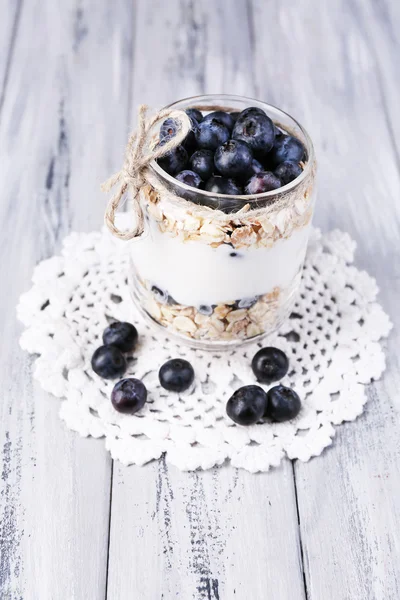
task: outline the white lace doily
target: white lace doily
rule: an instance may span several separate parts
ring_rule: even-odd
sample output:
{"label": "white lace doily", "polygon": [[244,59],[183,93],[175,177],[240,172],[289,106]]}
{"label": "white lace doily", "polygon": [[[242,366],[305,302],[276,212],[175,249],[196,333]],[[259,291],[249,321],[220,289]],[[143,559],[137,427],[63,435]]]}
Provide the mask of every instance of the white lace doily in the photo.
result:
{"label": "white lace doily", "polygon": [[[252,472],[265,471],[279,463],[284,455],[307,461],[332,443],[336,425],[353,420],[362,413],[366,401],[365,384],[380,377],[385,367],[385,358],[379,340],[388,335],[392,324],[376,300],[378,289],[374,279],[352,265],[356,243],[345,233],[334,231],[322,237],[315,230],[309,246],[299,299],[292,317],[280,331],[262,344],[256,342],[233,351],[209,353],[178,345],[176,341],[149,326],[133,308],[126,280],[129,244],[116,240],[104,232],[73,233],[64,240],[62,255],[43,261],[34,269],[32,289],[21,296],[17,315],[26,327],[20,341],[22,348],[36,355],[34,376],[45,390],[62,399],[60,414],[68,427],[84,436],[105,437],[106,447],[114,458],[126,464],[142,465],[166,452],[168,461],[183,470],[208,469],[229,459],[233,465]],[[289,357],[291,369],[283,383],[295,388],[304,403],[298,417],[291,422],[279,424],[268,423],[245,427],[237,426],[225,415],[225,405],[232,392],[242,385],[256,383],[250,367],[251,358],[260,346],[268,344],[281,348]],[[130,416],[117,413],[111,405],[110,396],[114,383],[102,380],[91,370],[90,360],[110,319],[125,320],[135,323],[139,331],[140,343],[130,361],[127,375],[142,379],[148,390],[148,402],[140,413]],[[190,394],[168,393],[159,386],[157,375],[159,367],[168,359],[184,355],[192,364],[196,373],[196,387]]]}

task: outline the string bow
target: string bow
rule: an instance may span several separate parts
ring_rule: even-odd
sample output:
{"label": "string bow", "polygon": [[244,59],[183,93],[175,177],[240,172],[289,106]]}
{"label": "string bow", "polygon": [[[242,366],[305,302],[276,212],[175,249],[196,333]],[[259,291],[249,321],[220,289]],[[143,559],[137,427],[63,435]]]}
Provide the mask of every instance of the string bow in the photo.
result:
{"label": "string bow", "polygon": [[[114,236],[124,240],[130,240],[141,235],[144,230],[144,217],[140,199],[140,191],[148,182],[149,166],[151,162],[163,156],[182,143],[192,127],[191,120],[184,111],[173,109],[163,109],[152,116],[148,118],[148,106],[140,105],[138,112],[138,129],[130,135],[125,153],[125,159],[122,169],[110,177],[101,187],[102,192],[109,192],[114,186],[120,185],[108,203],[104,220],[107,227]],[[134,216],[134,227],[127,231],[120,231],[115,224],[115,218],[116,212],[126,192],[130,192]],[[168,139],[163,145],[158,144],[151,146],[151,131],[159,122],[168,118],[174,119],[178,126],[178,129],[175,136]]]}

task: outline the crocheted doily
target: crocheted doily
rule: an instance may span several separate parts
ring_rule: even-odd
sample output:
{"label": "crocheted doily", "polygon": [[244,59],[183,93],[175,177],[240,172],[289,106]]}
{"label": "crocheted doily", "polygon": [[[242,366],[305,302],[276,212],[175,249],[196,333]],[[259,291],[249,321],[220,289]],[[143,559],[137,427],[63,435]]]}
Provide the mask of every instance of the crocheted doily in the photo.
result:
{"label": "crocheted doily", "polygon": [[[212,353],[188,348],[147,324],[133,307],[127,282],[129,244],[114,239],[107,232],[73,233],[64,240],[62,255],[41,262],[34,270],[32,288],[19,299],[18,316],[26,328],[20,339],[22,348],[35,355],[34,376],[45,390],[62,399],[60,415],[68,427],[84,436],[105,437],[106,447],[114,458],[126,464],[142,465],[166,453],[168,461],[183,470],[208,469],[229,459],[233,465],[252,472],[265,471],[278,464],[285,455],[307,461],[332,443],[336,425],[353,420],[362,413],[366,400],[366,384],[380,377],[385,367],[385,358],[379,340],[388,335],[392,325],[376,299],[378,290],[375,280],[352,265],[356,243],[345,233],[335,231],[323,236],[315,229],[309,245],[300,294],[294,312],[279,332],[262,344],[255,342],[234,350]],[[285,423],[267,423],[246,427],[237,426],[225,415],[225,405],[232,392],[242,385],[256,383],[250,367],[251,358],[262,345],[278,346],[289,356],[291,370],[282,382],[294,388],[303,400],[302,410],[295,420]],[[111,320],[126,320],[134,323],[139,330],[140,342],[130,360],[127,375],[142,379],[148,390],[148,402],[140,412],[132,416],[120,414],[112,408],[110,396],[114,383],[100,379],[90,368],[92,352],[101,344],[102,332]],[[196,387],[187,394],[168,393],[160,387],[157,375],[159,367],[169,358],[183,356],[192,363],[196,374]]]}

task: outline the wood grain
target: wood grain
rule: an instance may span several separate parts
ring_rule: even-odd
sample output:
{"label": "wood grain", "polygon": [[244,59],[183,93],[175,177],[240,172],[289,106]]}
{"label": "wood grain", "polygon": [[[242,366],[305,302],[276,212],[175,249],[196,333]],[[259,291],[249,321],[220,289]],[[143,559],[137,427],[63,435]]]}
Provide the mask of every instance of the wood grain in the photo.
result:
{"label": "wood grain", "polygon": [[111,463],[102,443],[73,436],[63,426],[58,417],[59,401],[42,392],[32,380],[31,359],[18,348],[19,327],[15,320],[15,307],[19,294],[28,288],[34,263],[59,251],[61,238],[71,229],[93,229],[100,225],[105,201],[99,194],[99,181],[117,166],[126,135],[131,43],[131,2],[114,2],[112,9],[107,1],[64,3],[40,0],[26,3],[22,10],[7,85],[0,136],[0,163],[7,182],[0,190],[1,254],[1,281],[7,282],[1,293],[2,334],[0,339],[2,403],[0,428],[3,451],[0,508],[1,527],[0,596],[6,600],[37,600],[83,598],[104,598],[106,585]]}
{"label": "wood grain", "polygon": [[3,104],[8,78],[12,61],[15,42],[17,36],[20,17],[22,4],[22,0],[5,0],[3,4],[0,8],[0,68],[0,119],[1,117],[1,108]]}
{"label": "wood grain", "polygon": [[[0,6],[0,90],[4,89],[0,120],[0,164],[5,183],[0,189],[0,262],[1,295],[0,378],[3,400],[0,406],[0,437],[3,451],[0,490],[0,597],[5,600],[104,600],[158,599],[211,600],[397,600],[400,596],[400,454],[398,441],[400,368],[398,300],[400,296],[399,246],[400,214],[398,37],[400,6],[395,0],[280,1],[246,0],[170,0],[167,4],[156,0],[77,0],[57,4],[50,0],[6,1]],[[284,462],[278,470],[256,476],[227,467],[192,474],[182,473],[162,461],[141,468],[112,465],[101,441],[81,439],[64,428],[58,417],[59,401],[42,392],[32,379],[31,361],[16,345],[21,326],[15,323],[15,304],[20,293],[28,288],[33,264],[59,250],[62,237],[71,229],[89,230],[100,226],[105,200],[98,191],[100,182],[119,167],[129,127],[136,123],[135,106],[144,102],[159,107],[178,98],[205,92],[226,92],[258,97],[286,110],[302,121],[314,139],[319,163],[319,201],[315,222],[325,230],[337,227],[348,231],[358,242],[357,263],[378,278],[382,303],[397,326],[388,342],[388,369],[382,381],[370,386],[367,413],[356,422],[339,428],[333,446],[308,464]]]}
{"label": "wood grain", "polygon": [[143,470],[137,467],[127,469],[117,464],[114,468],[108,594],[108,598],[169,598],[180,597],[190,600],[218,600],[228,598],[246,598],[250,588],[254,598],[262,598],[266,589],[273,589],[276,598],[305,599],[291,465],[287,462],[270,474],[254,475],[224,467],[205,472],[183,473],[162,461]]}

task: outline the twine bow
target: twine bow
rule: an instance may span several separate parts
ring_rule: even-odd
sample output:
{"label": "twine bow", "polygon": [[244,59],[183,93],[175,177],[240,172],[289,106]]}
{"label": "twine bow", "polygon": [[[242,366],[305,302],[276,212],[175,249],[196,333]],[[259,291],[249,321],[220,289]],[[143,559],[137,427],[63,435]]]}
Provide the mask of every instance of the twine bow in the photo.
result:
{"label": "twine bow", "polygon": [[[104,220],[107,227],[114,236],[124,240],[130,240],[141,235],[144,230],[144,217],[140,199],[140,189],[148,183],[147,179],[151,162],[163,156],[183,142],[192,127],[191,120],[184,111],[173,109],[163,109],[151,117],[147,117],[148,107],[144,105],[140,105],[138,112],[138,126],[137,131],[132,133],[129,138],[125,153],[125,160],[122,169],[110,177],[101,187],[102,192],[109,192],[115,185],[119,184],[118,190],[114,193],[107,206]],[[152,148],[150,142],[150,132],[158,122],[172,117],[177,122],[178,126],[177,134],[162,145],[157,145]],[[134,228],[128,231],[120,231],[115,224],[115,214],[123,198],[130,190],[135,220]]]}

